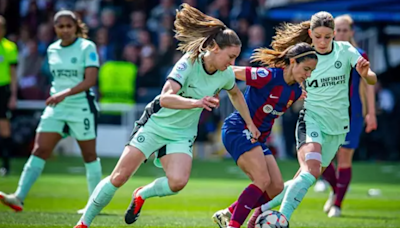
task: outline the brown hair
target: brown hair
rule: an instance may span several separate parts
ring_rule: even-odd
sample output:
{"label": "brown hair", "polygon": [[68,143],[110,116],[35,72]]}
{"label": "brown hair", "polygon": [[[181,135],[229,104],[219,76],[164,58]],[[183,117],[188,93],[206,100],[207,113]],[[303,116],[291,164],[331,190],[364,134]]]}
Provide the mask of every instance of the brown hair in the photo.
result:
{"label": "brown hair", "polygon": [[75,14],[71,11],[67,10],[62,10],[58,12],[57,12],[54,17],[54,22],[57,23],[57,19],[64,16],[67,17],[71,18],[74,22],[76,26],[77,29],[76,34],[79,37],[84,38],[88,38],[88,28],[85,23],[82,22],[80,18],[77,18]]}
{"label": "brown hair", "polygon": [[200,54],[206,50],[213,49],[217,44],[222,49],[231,46],[241,46],[241,42],[237,34],[232,30],[226,27],[224,23],[217,19],[207,15],[187,4],[182,4],[179,11],[177,10],[176,18],[174,23],[175,29],[175,38],[180,42],[177,49],[185,53],[190,51],[190,59],[194,62]]}
{"label": "brown hair", "polygon": [[[341,15],[335,18],[335,23],[337,23],[342,20],[343,21],[345,21],[349,26],[352,31],[354,27],[354,22],[350,15],[346,14],[347,15]],[[358,46],[353,36],[352,36],[349,41],[352,45],[352,46],[356,47]]]}
{"label": "brown hair", "polygon": [[298,24],[285,23],[276,29],[276,34],[273,38],[271,45],[274,50],[282,52],[291,46],[301,42],[305,42],[311,45],[312,41],[307,31],[310,29],[312,30],[318,27],[327,27],[333,30],[335,28],[333,16],[329,13],[324,11],[320,11],[312,16],[310,21],[302,22]]}
{"label": "brown hair", "polygon": [[289,58],[295,58],[296,62],[298,63],[302,62],[307,59],[318,59],[315,50],[311,46],[311,45],[304,42],[289,47],[282,52],[273,50],[272,49],[264,48],[256,49],[251,58],[252,62],[260,62],[264,65],[271,67],[283,67],[290,64]]}

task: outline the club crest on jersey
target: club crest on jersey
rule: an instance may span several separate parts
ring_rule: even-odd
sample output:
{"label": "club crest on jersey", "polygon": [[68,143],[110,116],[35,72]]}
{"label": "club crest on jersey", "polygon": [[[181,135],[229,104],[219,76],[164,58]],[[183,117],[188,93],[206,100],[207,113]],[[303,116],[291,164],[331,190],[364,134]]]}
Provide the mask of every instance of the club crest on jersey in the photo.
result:
{"label": "club crest on jersey", "polygon": [[187,69],[187,64],[184,62],[180,63],[179,63],[176,68],[178,71],[183,71]]}
{"label": "club crest on jersey", "polygon": [[337,69],[341,68],[342,64],[340,61],[336,61],[334,65],[336,69],[337,67]]}
{"label": "club crest on jersey", "polygon": [[287,108],[288,108],[293,104],[293,100],[289,100],[287,104]]}
{"label": "club crest on jersey", "polygon": [[258,68],[256,72],[258,76],[263,78],[268,76],[269,72],[267,69],[263,68]]}
{"label": "club crest on jersey", "polygon": [[75,64],[77,62],[77,58],[75,57],[74,56],[71,60],[71,63]]}

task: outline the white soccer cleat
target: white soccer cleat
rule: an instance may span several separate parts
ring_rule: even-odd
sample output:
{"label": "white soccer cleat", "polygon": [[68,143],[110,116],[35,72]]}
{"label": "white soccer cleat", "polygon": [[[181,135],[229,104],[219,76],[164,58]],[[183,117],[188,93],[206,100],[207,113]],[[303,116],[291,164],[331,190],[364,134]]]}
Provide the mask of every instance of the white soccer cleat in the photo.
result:
{"label": "white soccer cleat", "polygon": [[332,206],[329,211],[328,216],[329,218],[336,217],[340,217],[341,215],[341,210],[340,208],[336,206]]}
{"label": "white soccer cleat", "polygon": [[215,213],[214,214],[212,217],[213,221],[221,228],[227,228],[232,215],[230,211],[227,209],[222,209],[224,210],[220,210]]}
{"label": "white soccer cleat", "polygon": [[2,192],[0,192],[0,202],[14,210],[15,212],[19,212],[23,210],[23,202],[18,199],[14,194],[9,194],[9,195]]}
{"label": "white soccer cleat", "polygon": [[330,209],[333,207],[336,196],[333,192],[330,192],[330,194],[327,201],[326,202],[323,208],[323,210],[325,213],[329,213]]}
{"label": "white soccer cleat", "polygon": [[326,181],[322,180],[318,180],[315,185],[314,187],[314,191],[318,193],[321,193],[327,191],[328,187],[328,183],[327,185]]}

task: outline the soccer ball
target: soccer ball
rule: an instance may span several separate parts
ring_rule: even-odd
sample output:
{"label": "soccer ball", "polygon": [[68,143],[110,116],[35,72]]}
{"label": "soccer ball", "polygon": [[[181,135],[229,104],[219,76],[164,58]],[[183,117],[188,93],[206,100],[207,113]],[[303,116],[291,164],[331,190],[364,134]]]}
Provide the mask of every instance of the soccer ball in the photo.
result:
{"label": "soccer ball", "polygon": [[289,228],[289,222],[284,215],[277,211],[269,210],[264,212],[257,218],[255,228]]}

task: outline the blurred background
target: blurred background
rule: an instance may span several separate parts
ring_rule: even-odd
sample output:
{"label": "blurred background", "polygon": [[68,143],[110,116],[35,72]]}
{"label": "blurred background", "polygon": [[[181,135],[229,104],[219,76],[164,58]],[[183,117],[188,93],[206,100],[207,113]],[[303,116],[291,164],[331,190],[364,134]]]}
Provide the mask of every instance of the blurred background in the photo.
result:
{"label": "blurred background", "polygon": [[[17,43],[19,51],[18,78],[18,108],[13,113],[12,121],[13,156],[18,157],[26,157],[30,154],[36,129],[41,113],[45,106],[44,101],[49,95],[51,76],[46,57],[46,48],[56,39],[53,29],[53,15],[60,9],[74,10],[89,27],[89,38],[96,43],[101,64],[98,83],[95,89],[101,109],[101,114],[98,129],[97,149],[100,157],[116,157],[120,155],[133,127],[134,123],[140,116],[146,104],[159,94],[166,77],[174,64],[183,54],[176,51],[176,41],[173,37],[173,24],[175,11],[179,5],[184,2],[196,7],[207,14],[218,18],[237,32],[243,43],[242,51],[236,65],[250,65],[249,58],[255,48],[268,46],[274,33],[274,27],[283,22],[298,22],[309,19],[316,11],[327,10],[335,16],[348,13],[353,17],[356,27],[356,40],[361,48],[368,54],[372,68],[378,74],[379,82],[375,87],[378,124],[378,130],[368,134],[363,134],[358,151],[354,154],[356,160],[380,161],[385,160],[400,160],[400,4],[398,0],[348,0],[344,1],[278,0],[75,0],[0,0],[0,14],[4,15],[7,21],[7,38]],[[221,107],[213,112],[204,111],[200,120],[198,137],[194,147],[195,158],[203,159],[222,159],[228,157],[220,139],[220,127],[223,120],[234,110],[226,94],[221,94]],[[278,159],[295,159],[295,144],[294,131],[299,111],[302,105],[299,101],[277,121],[272,134],[267,143]],[[69,156],[80,155],[78,146],[71,138],[65,138],[57,147],[54,155],[64,155]],[[105,84],[115,84],[111,91]],[[122,86],[129,82],[131,86]],[[246,85],[240,84],[244,90]]]}

